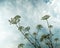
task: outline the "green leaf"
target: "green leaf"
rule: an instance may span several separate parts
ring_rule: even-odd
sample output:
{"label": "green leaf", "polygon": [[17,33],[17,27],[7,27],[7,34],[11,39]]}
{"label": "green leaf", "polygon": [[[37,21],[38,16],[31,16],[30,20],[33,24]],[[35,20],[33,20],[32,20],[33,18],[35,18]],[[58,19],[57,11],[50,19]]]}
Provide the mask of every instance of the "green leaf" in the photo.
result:
{"label": "green leaf", "polygon": [[49,45],[52,43],[48,42],[44,44]]}
{"label": "green leaf", "polygon": [[46,15],[42,17],[42,20],[46,20],[51,16],[48,15]]}
{"label": "green leaf", "polygon": [[9,19],[11,20],[7,20],[11,23],[9,24],[17,24],[19,22],[21,17],[18,15],[14,16],[16,17]]}
{"label": "green leaf", "polygon": [[38,48],[41,48],[41,46],[38,46]]}
{"label": "green leaf", "polygon": [[25,33],[25,37],[28,37],[29,35],[29,33]]}
{"label": "green leaf", "polygon": [[43,38],[40,38],[41,43],[43,40]]}
{"label": "green leaf", "polygon": [[17,24],[17,23],[14,18],[10,18],[12,19],[7,21],[11,22],[9,23],[12,24]]}
{"label": "green leaf", "polygon": [[46,39],[46,35],[44,34],[43,34],[40,39],[40,41],[44,41],[42,40]]}
{"label": "green leaf", "polygon": [[44,34],[40,37],[45,38],[46,38],[46,35]]}
{"label": "green leaf", "polygon": [[56,41],[57,41],[60,39],[58,38],[53,39]]}
{"label": "green leaf", "polygon": [[54,26],[50,25],[47,27],[51,28]]}
{"label": "green leaf", "polygon": [[17,15],[13,18],[17,19],[22,17],[18,15]]}
{"label": "green leaf", "polygon": [[49,39],[50,38],[50,34],[43,34],[40,39],[40,41],[43,41],[45,39]]}
{"label": "green leaf", "polygon": [[38,24],[36,28],[39,30],[40,30],[44,27],[40,24],[39,25]]}
{"label": "green leaf", "polygon": [[24,44],[22,43],[18,45],[18,48],[20,48],[24,46]]}
{"label": "green leaf", "polygon": [[21,31],[25,28],[22,26],[21,26],[17,29]]}
{"label": "green leaf", "polygon": [[32,34],[35,36],[38,34],[35,32]]}
{"label": "green leaf", "polygon": [[28,25],[25,29],[25,31],[29,31],[30,29],[30,27]]}

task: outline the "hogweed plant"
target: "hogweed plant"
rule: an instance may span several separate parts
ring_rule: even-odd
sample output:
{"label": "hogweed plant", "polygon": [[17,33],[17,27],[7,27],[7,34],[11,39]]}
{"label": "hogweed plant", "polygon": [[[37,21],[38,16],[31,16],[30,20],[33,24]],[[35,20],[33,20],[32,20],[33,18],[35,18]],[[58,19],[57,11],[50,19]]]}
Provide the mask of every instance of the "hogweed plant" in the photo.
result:
{"label": "hogweed plant", "polygon": [[[49,24],[48,20],[50,17],[49,15],[46,15],[42,17],[42,19],[41,20],[45,20],[47,24],[48,30],[50,32],[48,34],[47,33],[43,34],[41,36],[38,36],[39,33],[40,33],[40,30],[44,27],[41,24],[36,25],[36,29],[38,30],[32,33],[30,32],[31,27],[30,26],[25,27],[20,24],[20,18],[21,18],[21,16],[17,15],[14,18],[12,18],[9,20],[10,24],[13,24],[16,25],[16,26],[23,36],[23,35],[25,39],[27,39],[32,47],[33,46],[34,48],[44,48],[42,47],[42,41],[48,48],[57,48],[57,42],[59,40],[59,38],[55,38],[56,39],[52,38],[54,36],[54,34],[53,35],[51,30],[53,26]],[[18,48],[24,48],[25,45],[24,45],[24,43],[21,43],[18,45]],[[56,44],[53,43],[56,42]],[[39,39],[38,37],[40,37]],[[54,39],[52,40],[52,39]],[[53,41],[53,40],[55,40]],[[56,47],[55,47],[56,46]]]}

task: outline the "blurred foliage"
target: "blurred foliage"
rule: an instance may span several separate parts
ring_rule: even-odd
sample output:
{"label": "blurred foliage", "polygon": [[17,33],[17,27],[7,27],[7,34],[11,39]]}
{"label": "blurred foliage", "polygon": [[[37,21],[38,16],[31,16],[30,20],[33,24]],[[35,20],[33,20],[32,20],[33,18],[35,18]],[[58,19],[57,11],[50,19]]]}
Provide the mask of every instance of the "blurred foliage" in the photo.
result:
{"label": "blurred foliage", "polygon": [[21,17],[18,15],[16,15],[13,19],[12,17],[10,21],[9,19],[10,24],[17,24],[20,20]]}
{"label": "blurred foliage", "polygon": [[29,31],[30,29],[30,27],[28,25],[25,29],[25,31]]}
{"label": "blurred foliage", "polygon": [[[47,22],[48,29],[51,29],[47,31],[51,32],[51,33],[49,33],[48,34],[43,32],[44,34],[41,35],[39,30],[41,30],[43,27],[41,24],[39,24],[36,26],[36,28],[38,30],[38,32],[35,30],[35,32],[33,32],[30,30],[31,28],[30,26],[27,26],[25,27],[24,26],[17,23],[20,23],[20,18],[21,18],[21,16],[17,15],[14,18],[12,18],[9,20],[10,24],[13,24],[16,25],[18,29],[22,34],[29,42],[31,44],[31,46],[33,46],[34,48],[44,48],[41,46],[42,45],[42,42],[45,43],[45,45],[48,45],[48,48],[54,48],[53,44],[54,44],[54,41],[56,41],[57,42],[59,40],[59,38],[55,38],[54,41],[52,39],[54,38],[52,38],[54,36],[54,34],[53,35],[51,30],[52,29],[53,25],[49,25],[49,23],[48,20],[50,17],[49,15],[45,15],[42,17],[42,20],[46,20]],[[24,48],[24,44],[22,43],[18,45],[18,48]],[[40,39],[39,39],[40,36]],[[46,41],[48,41],[46,42]],[[20,25],[20,26],[19,25]],[[31,32],[30,31],[31,31]],[[39,34],[40,34],[40,35]],[[53,42],[53,43],[52,42]]]}
{"label": "blurred foliage", "polygon": [[32,34],[35,36],[38,34],[35,32]]}
{"label": "blurred foliage", "polygon": [[60,39],[58,38],[53,39],[56,41],[57,41]]}
{"label": "blurred foliage", "polygon": [[22,43],[18,45],[18,48],[23,48],[24,44]]}
{"label": "blurred foliage", "polygon": [[40,24],[36,26],[37,30],[40,30],[44,27]]}
{"label": "blurred foliage", "polygon": [[49,19],[50,16],[48,15],[46,15],[42,17],[42,20],[45,20]]}
{"label": "blurred foliage", "polygon": [[23,26],[20,26],[19,25],[18,30],[23,31],[24,29],[24,27]]}

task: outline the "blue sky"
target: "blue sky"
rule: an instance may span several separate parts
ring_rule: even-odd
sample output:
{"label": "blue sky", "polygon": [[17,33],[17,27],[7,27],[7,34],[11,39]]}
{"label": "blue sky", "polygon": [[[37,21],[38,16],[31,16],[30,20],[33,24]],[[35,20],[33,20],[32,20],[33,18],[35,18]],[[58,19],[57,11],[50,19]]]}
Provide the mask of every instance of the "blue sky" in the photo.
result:
{"label": "blue sky", "polygon": [[45,26],[46,28],[46,23],[45,22],[40,20],[42,16],[46,15],[44,14],[49,14],[51,16],[49,20],[50,24],[54,25],[53,26],[53,33],[55,33],[58,37],[60,32],[60,31],[59,27],[60,29],[60,0],[0,0],[0,48],[17,48],[17,44],[18,46],[19,42],[23,42],[21,40],[21,36],[22,36],[19,32],[14,25],[10,25],[8,21],[8,18],[9,20],[12,16],[13,17],[18,14],[19,15],[22,17],[21,20],[21,24],[25,26],[29,26],[28,25],[32,27],[33,26],[34,28],[37,24],[41,24],[44,25],[45,24],[44,28]]}

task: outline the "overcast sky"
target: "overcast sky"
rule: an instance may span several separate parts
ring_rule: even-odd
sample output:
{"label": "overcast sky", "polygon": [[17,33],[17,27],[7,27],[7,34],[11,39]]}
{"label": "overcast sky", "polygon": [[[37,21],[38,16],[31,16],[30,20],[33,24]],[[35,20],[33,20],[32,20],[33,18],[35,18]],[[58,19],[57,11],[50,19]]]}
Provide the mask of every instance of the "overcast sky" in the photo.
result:
{"label": "overcast sky", "polygon": [[[20,41],[21,43],[21,36],[19,32],[14,25],[10,25],[8,21],[11,17],[13,17],[18,14],[19,15],[23,18],[21,18],[21,24],[23,25],[27,25],[25,26],[29,25],[32,26],[36,25],[40,23],[40,24],[44,25],[44,23],[46,24],[45,25],[47,24],[45,22],[44,22],[40,20],[42,16],[46,15],[44,14],[49,14],[51,16],[49,20],[50,24],[54,25],[53,26],[53,33],[55,33],[56,34],[57,32],[57,36],[59,36],[60,30],[59,31],[60,27],[60,0],[0,0],[0,48],[17,48],[17,46],[19,43]],[[45,26],[43,26],[45,27],[47,26]]]}

